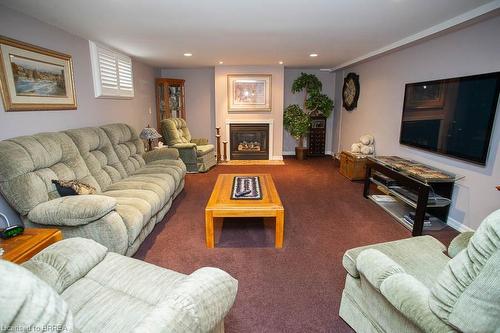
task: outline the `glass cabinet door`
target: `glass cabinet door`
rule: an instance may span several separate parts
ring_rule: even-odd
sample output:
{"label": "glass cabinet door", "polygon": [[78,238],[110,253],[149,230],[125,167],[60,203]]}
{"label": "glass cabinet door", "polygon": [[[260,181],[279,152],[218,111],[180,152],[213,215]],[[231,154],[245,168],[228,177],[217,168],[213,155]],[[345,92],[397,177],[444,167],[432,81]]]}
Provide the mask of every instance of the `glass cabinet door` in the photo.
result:
{"label": "glass cabinet door", "polygon": [[185,118],[185,105],[184,80],[161,78],[156,80],[156,88],[157,110],[157,119],[158,127],[160,127],[161,120],[172,118]]}
{"label": "glass cabinet door", "polygon": [[165,90],[166,85],[163,83],[159,83],[157,87],[158,100],[158,107],[159,119],[160,121],[169,118],[168,114],[166,99],[166,88]]}

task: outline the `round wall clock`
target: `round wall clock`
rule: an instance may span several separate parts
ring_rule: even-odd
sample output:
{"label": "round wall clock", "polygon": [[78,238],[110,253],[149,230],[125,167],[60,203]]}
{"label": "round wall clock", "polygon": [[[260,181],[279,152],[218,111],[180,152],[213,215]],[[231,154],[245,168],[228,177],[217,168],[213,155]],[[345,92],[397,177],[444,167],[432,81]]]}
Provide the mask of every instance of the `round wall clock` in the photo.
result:
{"label": "round wall clock", "polygon": [[343,87],[342,93],[343,99],[343,104],[344,108],[348,111],[352,111],[353,109],[357,107],[357,103],[359,98],[360,90],[359,79],[359,75],[351,72],[345,77]]}

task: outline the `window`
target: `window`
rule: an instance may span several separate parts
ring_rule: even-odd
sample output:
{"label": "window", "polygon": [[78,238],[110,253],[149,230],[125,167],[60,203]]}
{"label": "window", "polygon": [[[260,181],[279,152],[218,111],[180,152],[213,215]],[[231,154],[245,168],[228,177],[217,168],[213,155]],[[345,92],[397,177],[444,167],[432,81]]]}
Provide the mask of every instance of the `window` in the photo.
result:
{"label": "window", "polygon": [[93,75],[95,97],[124,98],[130,98],[134,97],[132,62],[131,58],[112,50],[97,44],[89,40]]}

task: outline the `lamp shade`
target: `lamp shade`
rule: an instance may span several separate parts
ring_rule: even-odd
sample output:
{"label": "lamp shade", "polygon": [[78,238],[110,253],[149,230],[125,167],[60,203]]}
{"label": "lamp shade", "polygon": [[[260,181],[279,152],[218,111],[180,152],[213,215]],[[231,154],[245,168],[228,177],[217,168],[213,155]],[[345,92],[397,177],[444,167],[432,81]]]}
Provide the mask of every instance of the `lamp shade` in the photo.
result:
{"label": "lamp shade", "polygon": [[152,140],[157,139],[162,137],[157,131],[155,128],[147,127],[141,131],[140,135],[139,135],[141,139],[150,140]]}

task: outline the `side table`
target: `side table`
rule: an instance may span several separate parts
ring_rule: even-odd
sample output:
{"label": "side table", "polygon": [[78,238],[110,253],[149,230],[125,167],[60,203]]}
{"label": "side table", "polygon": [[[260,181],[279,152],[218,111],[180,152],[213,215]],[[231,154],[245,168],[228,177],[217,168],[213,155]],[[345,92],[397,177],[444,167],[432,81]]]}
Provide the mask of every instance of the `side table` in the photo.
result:
{"label": "side table", "polygon": [[342,151],[340,155],[340,163],[339,172],[344,176],[350,180],[364,180],[366,176],[366,172],[367,156],[365,155],[357,154],[346,151]]}
{"label": "side table", "polygon": [[6,240],[0,239],[0,247],[3,248],[4,252],[0,258],[6,260],[19,264],[28,260],[43,249],[56,242],[62,239],[62,234],[60,230],[56,229],[50,229],[26,228],[23,234]]}

